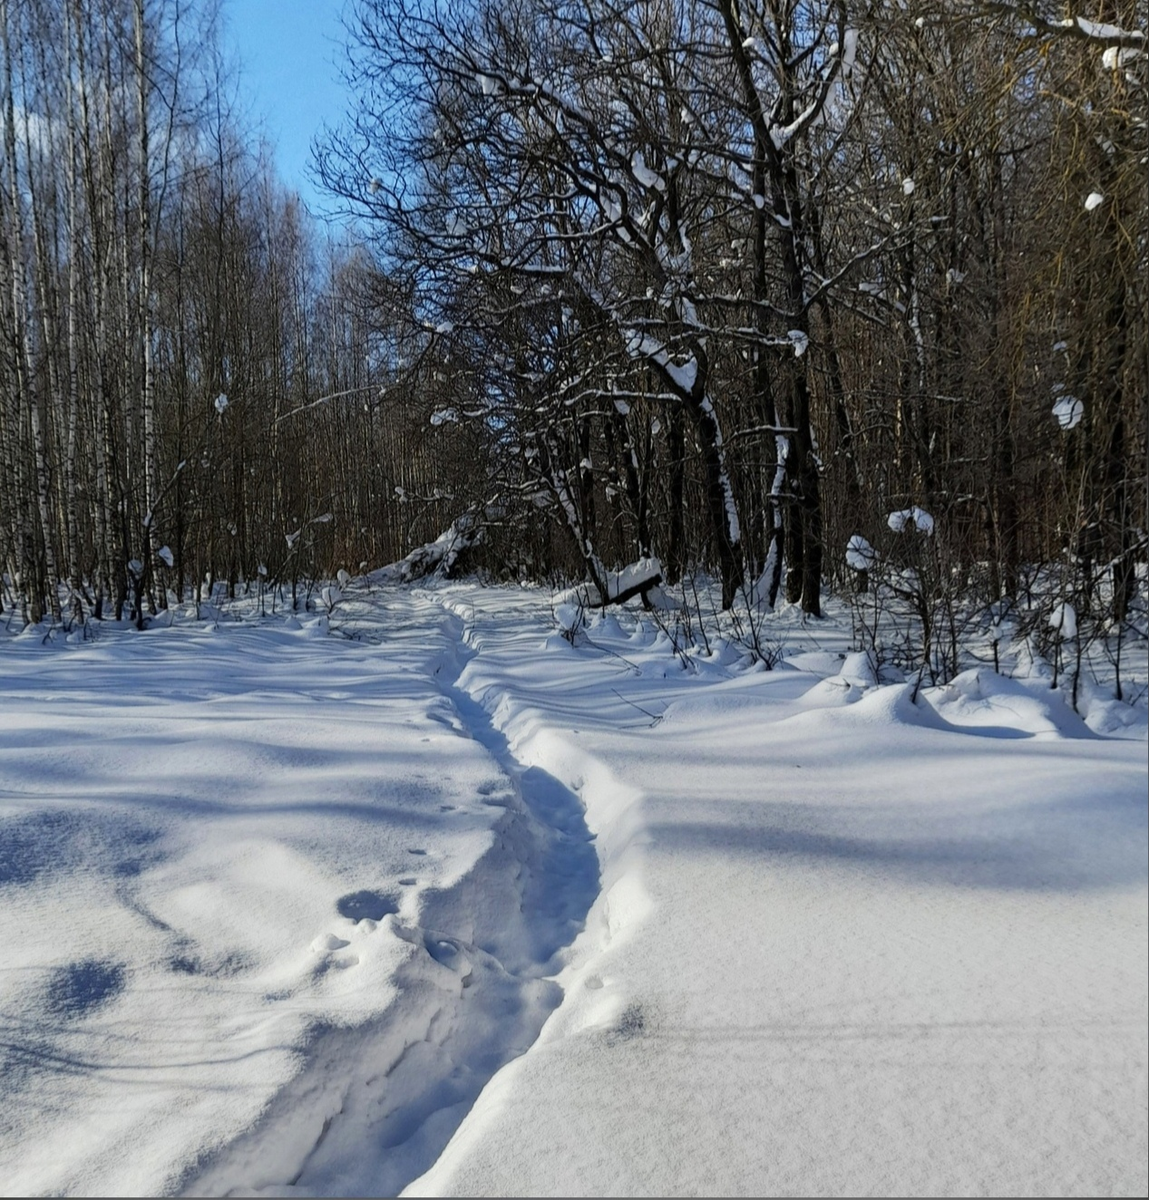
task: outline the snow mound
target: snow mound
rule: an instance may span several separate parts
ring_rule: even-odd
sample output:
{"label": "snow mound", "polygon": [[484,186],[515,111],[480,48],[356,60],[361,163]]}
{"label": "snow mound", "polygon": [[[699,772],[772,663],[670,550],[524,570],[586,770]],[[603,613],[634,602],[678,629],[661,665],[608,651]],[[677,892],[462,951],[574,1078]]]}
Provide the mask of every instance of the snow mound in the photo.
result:
{"label": "snow mound", "polygon": [[1042,681],[1025,682],[996,674],[983,667],[961,673],[945,686],[923,690],[922,698],[948,724],[961,728],[995,729],[1002,736],[1030,736],[1044,738],[1086,738],[1095,736],[1082,718],[1068,707],[1059,694]]}

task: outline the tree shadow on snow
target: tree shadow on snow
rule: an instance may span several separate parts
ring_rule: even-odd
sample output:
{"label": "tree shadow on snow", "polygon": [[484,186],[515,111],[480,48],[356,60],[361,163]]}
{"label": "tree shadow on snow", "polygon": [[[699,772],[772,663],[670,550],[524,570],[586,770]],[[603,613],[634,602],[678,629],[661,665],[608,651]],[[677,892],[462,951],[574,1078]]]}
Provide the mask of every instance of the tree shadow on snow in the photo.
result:
{"label": "tree shadow on snow", "polygon": [[1146,850],[1147,813],[1143,799],[1113,794],[1033,802],[1022,809],[1003,807],[979,813],[975,818],[945,814],[924,818],[920,808],[887,809],[871,814],[852,808],[795,804],[721,805],[734,820],[699,820],[659,824],[653,828],[653,844],[675,851],[709,851],[731,856],[828,861],[915,882],[943,886],[1005,890],[1076,892],[1143,885],[1149,877]]}

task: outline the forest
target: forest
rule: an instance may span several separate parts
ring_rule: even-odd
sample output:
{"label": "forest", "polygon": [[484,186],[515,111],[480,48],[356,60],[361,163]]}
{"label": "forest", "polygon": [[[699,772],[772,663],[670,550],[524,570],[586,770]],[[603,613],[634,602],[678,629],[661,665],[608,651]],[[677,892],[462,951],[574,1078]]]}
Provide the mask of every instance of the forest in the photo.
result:
{"label": "forest", "polygon": [[[1111,1196],[1144,1195],[1149,1148],[1146,737],[1149,721],[1149,28],[1138,0],[570,0],[0,0],[0,1195],[170,1196]],[[312,201],[288,184],[244,99],[240,25],[311,102],[291,52],[342,2],[346,112],[310,132]]]}
{"label": "forest", "polygon": [[407,558],[407,571],[465,569],[498,579],[585,583],[601,604],[707,574],[726,608],[751,614],[788,603],[816,618],[825,594],[890,596],[930,627],[972,612],[1000,616],[1024,599],[1046,636],[1122,632],[1145,603],[1149,270],[1146,45],[1133,0],[1099,0],[1076,13],[1042,0],[641,0],[477,0],[464,6],[414,0],[358,0],[348,7],[345,75],[355,104],[339,127],[315,132],[315,171],[347,219],[324,227],[277,178],[271,157],[236,117],[213,5],[189,0],[0,0],[0,551],[6,619],[80,626],[107,618],[145,623],[168,606],[269,587],[304,605],[314,583]]}

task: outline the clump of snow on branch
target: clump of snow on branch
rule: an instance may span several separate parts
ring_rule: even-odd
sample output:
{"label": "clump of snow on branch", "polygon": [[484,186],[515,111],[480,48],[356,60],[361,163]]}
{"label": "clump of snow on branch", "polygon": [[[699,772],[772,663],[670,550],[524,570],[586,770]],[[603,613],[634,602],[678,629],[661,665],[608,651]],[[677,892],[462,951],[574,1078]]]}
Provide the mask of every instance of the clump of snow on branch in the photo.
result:
{"label": "clump of snow on branch", "polygon": [[1073,638],[1077,635],[1077,615],[1073,606],[1067,602],[1056,604],[1051,613],[1047,624],[1065,641]]}
{"label": "clump of snow on branch", "polygon": [[1090,193],[1084,202],[1085,211],[1092,211],[1101,205],[1104,200],[1104,194],[1095,191]]}
{"label": "clump of snow on branch", "polygon": [[929,513],[915,505],[907,509],[890,513],[887,519],[888,526],[894,533],[902,533],[909,527],[927,536],[932,534],[934,530],[934,519]]}
{"label": "clump of snow on branch", "polygon": [[453,408],[449,408],[434,411],[430,417],[430,424],[433,426],[439,426],[450,423],[458,423],[460,418],[458,412]]}
{"label": "clump of snow on branch", "polygon": [[1127,64],[1145,57],[1145,52],[1136,48],[1111,46],[1106,49],[1102,56],[1102,66],[1109,71],[1119,69]]}
{"label": "clump of snow on branch", "polygon": [[1069,431],[1076,427],[1082,419],[1084,412],[1084,406],[1081,400],[1071,395],[1065,395],[1058,398],[1051,411],[1062,430]]}
{"label": "clump of snow on branch", "polygon": [[844,31],[841,62],[841,78],[846,81],[851,77],[855,65],[858,33],[856,29],[848,28]]}
{"label": "clump of snow on branch", "polygon": [[229,404],[229,400],[226,394],[221,393],[215,398],[214,405],[216,411],[221,414],[225,411]]}
{"label": "clump of snow on branch", "polygon": [[665,191],[666,184],[660,176],[648,167],[641,151],[636,151],[633,155],[631,161],[631,168],[635,178],[639,184],[645,188]]}
{"label": "clump of snow on branch", "polygon": [[877,552],[868,540],[860,535],[853,535],[848,541],[845,554],[847,565],[851,568],[858,571],[864,571],[872,569],[877,560]]}

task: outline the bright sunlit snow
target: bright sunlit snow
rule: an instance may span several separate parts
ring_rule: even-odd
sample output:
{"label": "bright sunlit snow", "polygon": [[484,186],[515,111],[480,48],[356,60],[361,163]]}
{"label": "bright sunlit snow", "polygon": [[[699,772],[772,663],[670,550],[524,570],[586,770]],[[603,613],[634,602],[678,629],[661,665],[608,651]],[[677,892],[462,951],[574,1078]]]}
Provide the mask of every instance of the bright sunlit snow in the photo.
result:
{"label": "bright sunlit snow", "polygon": [[[786,657],[768,672],[720,637],[676,655],[674,616],[633,609],[585,610],[575,639],[545,589],[458,584],[405,588],[343,572],[317,612],[258,614],[255,600],[180,610],[143,633],[107,622],[91,641],[46,636],[42,626],[0,637],[0,928],[5,950],[0,1177],[8,1194],[570,1194],[1129,1194],[1143,1187],[1146,1150],[1146,802],[1144,713],[1083,684],[1079,716],[1040,662],[1020,652],[919,693],[869,652],[850,653],[849,621],[806,624],[788,610],[767,619]],[[660,569],[643,561],[611,581],[621,588]]]}

